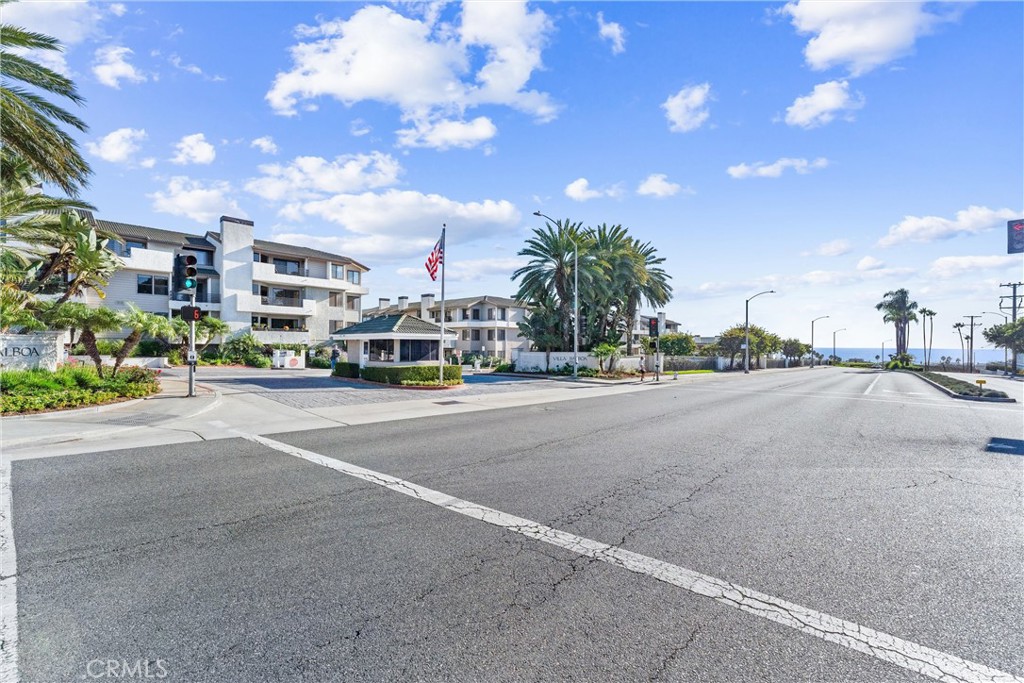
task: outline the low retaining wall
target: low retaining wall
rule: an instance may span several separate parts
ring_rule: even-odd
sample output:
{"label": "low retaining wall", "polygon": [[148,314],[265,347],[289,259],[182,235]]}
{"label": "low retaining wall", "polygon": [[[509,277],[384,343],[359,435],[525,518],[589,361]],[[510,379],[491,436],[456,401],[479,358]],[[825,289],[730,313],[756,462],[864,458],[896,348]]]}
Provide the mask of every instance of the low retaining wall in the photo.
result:
{"label": "low retaining wall", "polygon": [[[157,369],[171,367],[166,357],[128,357],[122,362],[122,367],[129,366],[137,366]],[[68,359],[84,364],[93,365],[94,361],[89,355],[77,355],[75,356],[68,356]],[[102,364],[112,366],[114,363],[114,357],[107,355],[101,355]]]}

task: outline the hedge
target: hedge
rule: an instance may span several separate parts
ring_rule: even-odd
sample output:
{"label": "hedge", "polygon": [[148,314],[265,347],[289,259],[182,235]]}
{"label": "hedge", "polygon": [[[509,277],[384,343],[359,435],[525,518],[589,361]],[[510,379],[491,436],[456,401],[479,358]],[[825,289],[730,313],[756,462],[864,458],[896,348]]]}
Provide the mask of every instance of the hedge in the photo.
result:
{"label": "hedge", "polygon": [[337,362],[331,376],[347,378],[359,378],[359,366],[357,363],[343,362]]}
{"label": "hedge", "polygon": [[[365,380],[379,383],[400,385],[431,384],[437,385],[439,375],[437,366],[424,366],[372,367],[363,368],[361,376]],[[462,383],[462,367],[457,365],[445,365],[444,370],[444,377],[446,385],[451,381],[457,384]]]}

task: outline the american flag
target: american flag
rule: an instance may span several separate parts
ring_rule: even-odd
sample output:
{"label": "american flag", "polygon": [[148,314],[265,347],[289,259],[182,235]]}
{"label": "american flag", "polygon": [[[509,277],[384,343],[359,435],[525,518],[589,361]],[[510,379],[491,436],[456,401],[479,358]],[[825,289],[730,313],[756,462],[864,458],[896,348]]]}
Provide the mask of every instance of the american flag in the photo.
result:
{"label": "american flag", "polygon": [[437,242],[433,250],[428,257],[425,263],[426,269],[432,280],[436,282],[438,266],[443,263],[443,254],[444,250],[443,239],[443,233],[442,236]]}

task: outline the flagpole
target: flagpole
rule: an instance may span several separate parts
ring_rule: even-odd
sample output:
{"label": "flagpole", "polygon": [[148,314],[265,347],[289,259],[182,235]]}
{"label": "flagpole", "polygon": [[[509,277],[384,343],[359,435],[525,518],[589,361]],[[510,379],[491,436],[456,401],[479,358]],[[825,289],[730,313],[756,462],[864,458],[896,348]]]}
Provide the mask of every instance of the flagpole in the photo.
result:
{"label": "flagpole", "polygon": [[441,293],[440,316],[440,332],[439,355],[439,376],[440,386],[444,386],[444,343],[445,321],[445,237],[446,224],[443,224],[441,238]]}

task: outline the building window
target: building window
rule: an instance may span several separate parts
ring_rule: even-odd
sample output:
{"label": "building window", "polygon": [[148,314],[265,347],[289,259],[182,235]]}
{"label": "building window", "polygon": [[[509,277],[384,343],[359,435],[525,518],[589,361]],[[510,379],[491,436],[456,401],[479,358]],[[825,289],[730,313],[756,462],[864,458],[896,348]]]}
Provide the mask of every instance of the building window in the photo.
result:
{"label": "building window", "polygon": [[498,338],[497,336],[498,341],[506,341],[506,330],[502,329],[497,331],[497,332]]}
{"label": "building window", "polygon": [[348,282],[355,285],[361,285],[361,272],[357,270],[348,269],[346,272]]}
{"label": "building window", "polygon": [[465,308],[461,309],[461,320],[469,320],[470,318],[469,309]]}
{"label": "building window", "polygon": [[291,275],[303,275],[304,273],[301,262],[293,260],[274,258],[274,267],[275,273]]}
{"label": "building window", "polygon": [[347,296],[345,303],[345,307],[347,310],[356,311],[360,311],[360,297],[356,296]]}
{"label": "building window", "polygon": [[341,320],[329,320],[329,334],[333,334],[342,330],[347,326],[346,322]]}
{"label": "building window", "polygon": [[369,340],[369,361],[394,362],[393,351],[393,340]]}
{"label": "building window", "polygon": [[399,357],[401,362],[434,361],[438,361],[438,341],[422,340],[399,340],[400,352]]}
{"label": "building window", "polygon": [[191,249],[186,249],[182,251],[187,255],[196,256],[198,266],[213,266],[213,252],[205,250]]}
{"label": "building window", "polygon": [[495,339],[495,330],[491,329],[492,330],[487,330],[487,340],[490,341],[494,341]]}
{"label": "building window", "polygon": [[480,320],[481,318],[481,313],[479,308],[475,308],[473,309],[472,310],[472,320]]}
{"label": "building window", "polygon": [[330,292],[329,299],[329,306],[334,307],[344,307],[344,293],[340,292]]}
{"label": "building window", "polygon": [[147,248],[146,243],[133,240],[125,240],[123,244],[112,240],[109,245],[109,249],[116,254],[120,256],[130,256],[133,248],[143,249]]}
{"label": "building window", "polygon": [[480,341],[480,330],[472,330],[471,333],[471,337],[472,341]]}
{"label": "building window", "polygon": [[505,308],[499,308],[498,311],[498,320],[505,321],[507,320],[507,309]]}
{"label": "building window", "polygon": [[332,278],[342,280],[340,279],[345,279],[344,270],[344,266],[337,264],[331,264],[331,274]]}
{"label": "building window", "polygon": [[166,277],[147,275],[137,275],[137,294],[143,294],[168,295],[169,289],[169,279]]}
{"label": "building window", "polygon": [[463,341],[469,341],[470,339],[470,334],[469,330],[462,330],[461,335],[462,342]]}
{"label": "building window", "polygon": [[495,318],[496,313],[494,308],[488,308],[487,311],[488,314],[487,319],[492,321],[496,319]]}

